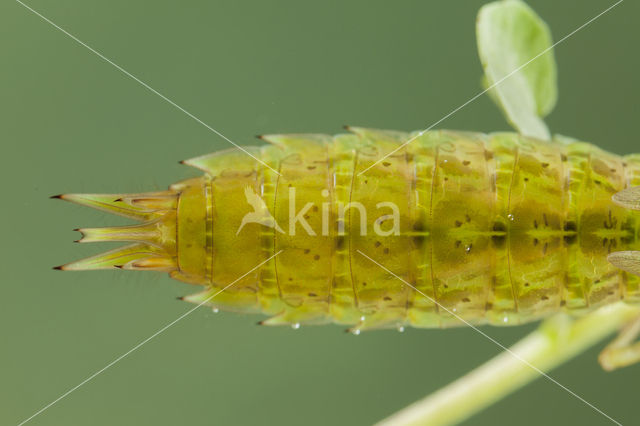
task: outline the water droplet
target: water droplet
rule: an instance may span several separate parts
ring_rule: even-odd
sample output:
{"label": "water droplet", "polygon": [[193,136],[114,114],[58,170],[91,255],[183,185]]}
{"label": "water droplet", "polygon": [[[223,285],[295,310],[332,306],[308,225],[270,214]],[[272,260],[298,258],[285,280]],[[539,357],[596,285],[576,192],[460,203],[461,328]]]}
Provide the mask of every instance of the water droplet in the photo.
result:
{"label": "water droplet", "polygon": [[514,221],[514,217],[513,214],[508,214],[507,217],[510,221]]}
{"label": "water droplet", "polygon": [[452,312],[457,312],[457,308],[453,307],[455,308],[452,308]]}
{"label": "water droplet", "polygon": [[295,323],[291,325],[292,329],[296,330],[299,329],[301,325],[299,324],[301,323]]}
{"label": "water droplet", "polygon": [[465,248],[465,252],[468,253],[470,253],[472,248],[472,245],[467,245]]}
{"label": "water droplet", "polygon": [[364,322],[366,318],[365,317],[364,315],[360,317],[360,321],[363,322]]}
{"label": "water droplet", "polygon": [[505,323],[507,323],[509,320],[508,316],[504,316],[503,321]]}
{"label": "water droplet", "polygon": [[399,326],[397,330],[399,331],[397,332],[403,333],[405,331],[405,327],[403,326]]}
{"label": "water droplet", "polygon": [[355,336],[360,335],[361,331],[360,329],[354,329],[352,332],[352,334],[357,335]]}
{"label": "water droplet", "polygon": [[213,308],[212,311],[214,313],[219,313],[219,309],[217,308]]}
{"label": "water droplet", "polygon": [[330,193],[329,190],[325,189],[324,188],[321,192],[322,196],[324,197],[328,197]]}

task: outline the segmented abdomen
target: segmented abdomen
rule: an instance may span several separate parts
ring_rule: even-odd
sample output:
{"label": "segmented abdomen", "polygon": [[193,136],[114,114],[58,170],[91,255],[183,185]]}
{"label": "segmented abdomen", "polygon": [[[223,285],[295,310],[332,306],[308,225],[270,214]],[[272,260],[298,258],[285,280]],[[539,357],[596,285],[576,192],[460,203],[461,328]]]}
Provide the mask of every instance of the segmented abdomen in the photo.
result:
{"label": "segmented abdomen", "polygon": [[[272,145],[249,148],[251,153],[277,171],[279,175],[237,149],[197,158],[186,162],[208,172],[203,184],[207,195],[207,278],[214,288],[186,299],[199,302],[278,251],[279,255],[210,302],[221,308],[272,314],[267,324],[336,322],[356,325],[356,329],[403,326],[434,327],[463,324],[457,317],[473,323],[515,324],[539,318],[563,309],[582,310],[623,299],[637,301],[640,296],[639,278],[618,270],[607,262],[607,253],[637,247],[638,214],[613,205],[610,195],[630,185],[640,185],[640,158],[635,156],[618,157],[589,144],[575,141],[544,142],[509,133],[485,134],[439,131],[411,134],[356,128],[349,129],[354,133],[334,136],[314,135],[279,135],[263,137]],[[284,232],[256,223],[248,223],[238,232],[243,217],[252,210],[244,194],[247,185],[260,195]],[[399,235],[391,234],[390,206],[389,202],[399,208]],[[341,209],[351,203],[360,203],[367,215],[366,220],[357,208]],[[385,159],[378,160],[414,136],[414,140]],[[290,229],[290,210],[301,219]]]}

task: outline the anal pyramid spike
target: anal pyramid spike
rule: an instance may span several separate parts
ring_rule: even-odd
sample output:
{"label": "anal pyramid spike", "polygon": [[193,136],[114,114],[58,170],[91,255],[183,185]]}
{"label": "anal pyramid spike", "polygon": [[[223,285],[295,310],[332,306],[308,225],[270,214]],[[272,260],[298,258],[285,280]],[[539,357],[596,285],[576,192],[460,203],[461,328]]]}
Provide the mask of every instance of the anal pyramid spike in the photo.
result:
{"label": "anal pyramid spike", "polygon": [[[175,262],[172,257],[161,249],[157,247],[145,244],[132,244],[90,257],[69,263],[55,268],[60,270],[71,271],[93,270],[119,268],[122,269],[156,269],[149,266],[155,261],[157,265],[162,267],[157,270],[171,270],[176,269]],[[136,262],[143,262],[138,264],[138,267],[136,267]]]}
{"label": "anal pyramid spike", "polygon": [[143,221],[147,221],[160,216],[167,211],[175,208],[176,204],[177,194],[173,191],[163,191],[165,192],[133,194],[63,194],[52,197],[94,208],[99,210],[137,220]]}
{"label": "anal pyramid spike", "polygon": [[[175,230],[175,226],[171,226],[171,221],[165,221],[156,220],[156,221],[144,223],[139,225],[134,225],[115,227],[93,228],[81,228],[77,230],[82,233],[82,237],[78,242],[82,243],[116,241],[143,242],[160,246],[167,243],[166,237],[163,239],[164,227],[169,226]],[[169,234],[169,238],[173,237],[175,241],[175,232]]]}

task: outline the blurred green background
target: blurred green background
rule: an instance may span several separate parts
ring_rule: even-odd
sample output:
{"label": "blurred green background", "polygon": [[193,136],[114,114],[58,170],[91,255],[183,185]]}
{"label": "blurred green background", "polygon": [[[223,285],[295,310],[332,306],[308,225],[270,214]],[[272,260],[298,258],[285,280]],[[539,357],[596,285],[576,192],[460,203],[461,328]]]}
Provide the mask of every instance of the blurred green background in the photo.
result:
{"label": "blurred green background", "polygon": [[[10,0],[0,3],[0,149],[2,186],[0,332],[0,424],[16,424],[192,307],[174,298],[195,290],[160,274],[123,272],[61,273],[50,267],[104,250],[105,246],[73,245],[75,227],[126,223],[107,215],[47,198],[61,192],[130,192],[161,189],[175,181],[198,174],[176,161],[227,147],[226,142],[17,3]],[[252,135],[273,132],[340,132],[343,124],[412,130],[426,127],[479,92],[481,71],[475,48],[475,15],[483,1],[273,1],[61,1],[29,0],[27,4],[230,138],[243,145],[259,143]],[[211,312],[203,307],[34,419],[33,425],[369,424],[442,386],[500,352],[495,345],[470,329],[386,331],[347,335],[338,327],[268,328],[255,326],[259,317]],[[640,150],[637,140],[639,107],[638,2],[626,1],[558,47],[560,102],[548,121],[552,131],[584,139],[621,154]],[[539,380],[468,421],[473,425],[608,424],[606,419],[549,381]],[[607,374],[597,364],[598,347],[553,372],[553,377],[622,423],[637,422],[640,365]],[[614,1],[543,1],[532,4],[551,26],[556,41],[594,16]],[[447,120],[439,127],[483,131],[508,129],[500,114],[485,95]],[[511,328],[483,328],[486,333],[509,345],[533,329],[533,325]]]}

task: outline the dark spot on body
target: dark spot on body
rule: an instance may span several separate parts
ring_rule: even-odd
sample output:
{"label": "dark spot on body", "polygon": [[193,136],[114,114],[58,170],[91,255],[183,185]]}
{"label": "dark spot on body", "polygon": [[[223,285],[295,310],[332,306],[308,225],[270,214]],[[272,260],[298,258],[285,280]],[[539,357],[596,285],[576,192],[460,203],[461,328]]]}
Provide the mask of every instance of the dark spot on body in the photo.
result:
{"label": "dark spot on body", "polygon": [[469,160],[465,160],[461,163],[465,166],[467,166],[471,163],[470,162]]}
{"label": "dark spot on body", "polygon": [[313,170],[316,169],[316,166],[307,166],[308,171],[309,170]]}
{"label": "dark spot on body", "polygon": [[566,305],[566,301],[565,300],[561,300],[560,302],[560,306],[562,307]]}
{"label": "dark spot on body", "polygon": [[378,241],[377,240],[374,244],[374,245],[376,248],[381,246],[381,243]]}
{"label": "dark spot on body", "polygon": [[576,232],[577,230],[577,226],[575,222],[573,221],[566,221],[564,225],[564,231],[569,232]]}
{"label": "dark spot on body", "polygon": [[485,160],[490,160],[494,158],[494,153],[491,151],[485,150],[484,153]]}
{"label": "dark spot on body", "polygon": [[336,239],[336,249],[338,250],[342,250],[344,246],[345,238],[341,236],[338,236]]}
{"label": "dark spot on body", "polygon": [[310,249],[304,249],[304,254],[308,254],[310,251]]}
{"label": "dark spot on body", "polygon": [[391,297],[387,296],[386,296],[382,299],[386,301],[391,301],[392,299]]}
{"label": "dark spot on body", "polygon": [[527,178],[526,176],[524,179],[525,182],[528,182],[529,180],[528,176]]}
{"label": "dark spot on body", "polygon": [[492,242],[496,247],[500,247],[504,245],[506,241],[506,225],[501,222],[494,222],[492,229],[493,233],[498,233],[498,235],[492,235],[491,238]]}
{"label": "dark spot on body", "polygon": [[456,240],[458,241],[455,241],[455,247],[458,248],[459,248],[462,242],[460,240]]}
{"label": "dark spot on body", "polygon": [[536,238],[534,238],[533,241],[533,245],[536,246],[539,244],[539,240]]}
{"label": "dark spot on body", "polygon": [[462,222],[461,222],[458,220],[455,221],[455,226],[458,227],[462,226]]}
{"label": "dark spot on body", "polygon": [[617,217],[615,220],[612,216],[612,213],[610,209],[608,212],[608,220],[604,221],[603,224],[604,228],[607,229],[614,229],[617,225]]}
{"label": "dark spot on body", "polygon": [[506,227],[504,223],[500,222],[494,222],[492,229],[493,232],[498,232],[502,233],[506,232]]}
{"label": "dark spot on body", "polygon": [[384,254],[388,254],[389,252],[389,248],[384,248],[383,252]]}
{"label": "dark spot on body", "polygon": [[564,154],[561,154],[561,161],[564,162],[568,161],[568,157]]}
{"label": "dark spot on body", "polygon": [[307,294],[309,295],[307,296],[311,297],[315,297],[318,295],[315,293],[311,292]]}
{"label": "dark spot on body", "polygon": [[485,311],[489,311],[493,309],[493,304],[491,302],[487,302],[484,307]]}
{"label": "dark spot on body", "polygon": [[550,164],[547,162],[542,162],[541,165],[544,169],[545,168],[549,167]]}
{"label": "dark spot on body", "polygon": [[362,282],[362,286],[365,287],[367,286],[367,283],[366,282]]}
{"label": "dark spot on body", "polygon": [[320,256],[319,255],[315,255],[314,257],[314,261],[315,259],[316,261],[320,259]]}
{"label": "dark spot on body", "polygon": [[463,302],[467,303],[471,301],[468,297],[466,297],[462,299],[462,303]]}
{"label": "dark spot on body", "polygon": [[525,283],[524,284],[525,287],[529,287],[530,285],[531,284],[527,282]]}
{"label": "dark spot on body", "polygon": [[385,162],[387,161],[383,162],[382,161],[382,165],[385,167],[388,167],[392,164],[389,162]]}
{"label": "dark spot on body", "polygon": [[318,210],[318,206],[316,205],[315,205],[312,207],[312,211],[315,212],[319,211]]}
{"label": "dark spot on body", "polygon": [[541,300],[545,301],[549,299],[549,297],[545,295],[543,295],[542,297],[541,295]]}
{"label": "dark spot on body", "polygon": [[576,242],[577,236],[578,235],[573,234],[571,235],[564,235],[563,238],[565,244],[570,245],[574,244]]}

